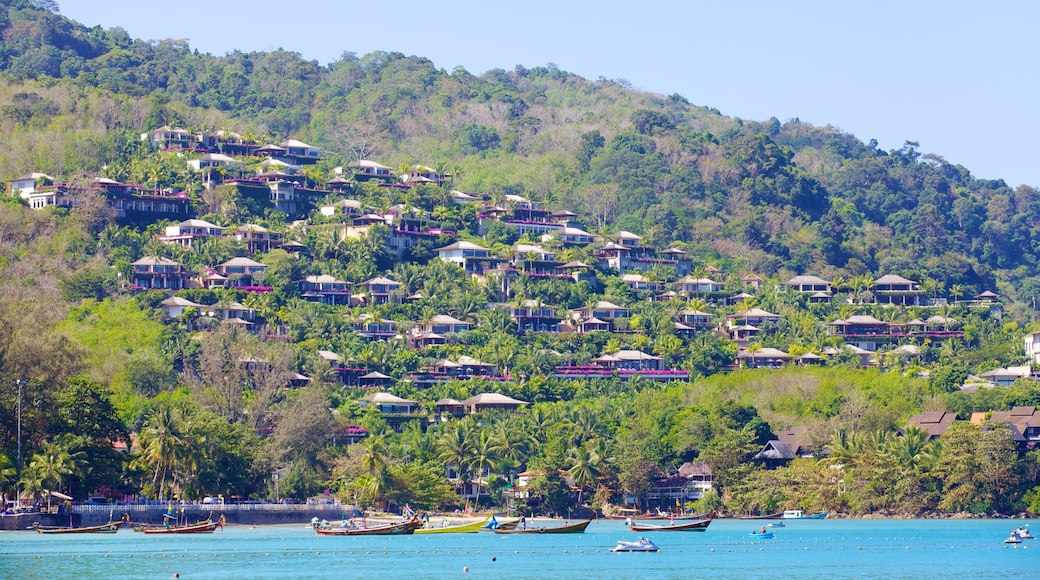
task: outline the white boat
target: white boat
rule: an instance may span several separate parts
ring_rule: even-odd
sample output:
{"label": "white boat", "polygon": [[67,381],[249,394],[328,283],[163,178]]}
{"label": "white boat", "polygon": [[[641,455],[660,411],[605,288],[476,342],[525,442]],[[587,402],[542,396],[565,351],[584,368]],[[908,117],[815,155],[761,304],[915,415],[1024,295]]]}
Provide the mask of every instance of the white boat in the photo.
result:
{"label": "white boat", "polygon": [[1011,534],[1017,536],[1021,539],[1035,539],[1035,536],[1029,532],[1028,526],[1024,527],[1026,528],[1020,527],[1012,530]]}
{"label": "white boat", "polygon": [[646,538],[641,537],[636,541],[619,541],[616,547],[609,550],[612,552],[659,552],[660,550],[658,546]]}
{"label": "white boat", "polygon": [[827,516],[827,512],[823,512],[810,514],[806,514],[803,510],[799,510],[785,510],[781,516],[782,519],[825,519]]}
{"label": "white boat", "polygon": [[781,528],[785,527],[785,525],[783,521],[776,521],[778,522],[769,523],[766,527],[773,528]]}
{"label": "white boat", "polygon": [[1022,540],[1016,533],[1012,532],[1010,536],[1006,539],[1004,541],[1005,544],[1018,544],[1022,542]]}

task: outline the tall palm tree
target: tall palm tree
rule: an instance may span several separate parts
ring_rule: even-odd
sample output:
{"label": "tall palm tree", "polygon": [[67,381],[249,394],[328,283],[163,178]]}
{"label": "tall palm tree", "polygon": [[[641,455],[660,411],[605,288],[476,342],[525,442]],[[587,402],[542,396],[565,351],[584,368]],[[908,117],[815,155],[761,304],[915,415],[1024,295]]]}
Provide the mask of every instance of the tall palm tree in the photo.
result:
{"label": "tall palm tree", "polygon": [[581,506],[581,497],[584,490],[592,487],[598,479],[600,473],[599,466],[601,458],[597,452],[593,450],[593,446],[586,444],[587,445],[571,448],[569,455],[569,461],[571,466],[568,470],[568,474],[574,479],[579,488],[578,505]]}
{"label": "tall palm tree", "polygon": [[373,436],[366,440],[360,462],[361,469],[366,478],[365,487],[375,502],[382,500],[388,485],[388,469],[386,455],[386,443],[382,436]]}
{"label": "tall palm tree", "polygon": [[474,439],[471,456],[471,463],[477,482],[477,488],[474,504],[479,505],[480,494],[484,481],[484,472],[486,468],[492,465],[497,461],[495,441],[488,428],[481,428]]}
{"label": "tall palm tree", "polygon": [[468,471],[472,456],[472,447],[473,443],[470,426],[464,421],[456,421],[437,439],[438,458],[446,466],[454,468],[459,482],[464,485],[465,475]]}
{"label": "tall palm tree", "polygon": [[169,405],[163,405],[154,409],[149,415],[140,433],[140,454],[138,458],[139,463],[152,471],[152,489],[156,494],[155,498],[164,498],[166,494],[166,480],[175,476],[173,473],[184,451],[184,418],[178,409]]}
{"label": "tall palm tree", "polygon": [[525,462],[537,444],[537,440],[530,433],[523,421],[511,418],[495,424],[491,431],[492,443],[492,449],[502,468],[509,470],[511,480],[513,471]]}

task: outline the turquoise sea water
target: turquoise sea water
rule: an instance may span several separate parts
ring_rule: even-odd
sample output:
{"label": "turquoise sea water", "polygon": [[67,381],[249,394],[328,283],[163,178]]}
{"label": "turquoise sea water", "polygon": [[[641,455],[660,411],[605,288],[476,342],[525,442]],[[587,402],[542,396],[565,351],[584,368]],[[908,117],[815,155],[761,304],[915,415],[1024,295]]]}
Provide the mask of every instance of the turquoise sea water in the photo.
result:
{"label": "turquoise sea water", "polygon": [[[37,579],[66,578],[172,578],[175,571],[182,579],[245,578],[378,578],[405,575],[410,578],[745,578],[901,578],[946,577],[959,578],[1040,578],[1040,540],[1025,540],[1016,549],[1002,543],[1012,529],[1027,520],[788,520],[772,541],[753,541],[746,534],[766,522],[717,519],[706,532],[632,533],[618,521],[596,521],[581,535],[495,535],[491,533],[380,537],[318,537],[306,526],[230,527],[211,535],[153,536],[122,530],[116,534],[49,536],[27,532],[0,532],[0,578]],[[650,538],[663,549],[658,553],[609,553],[618,540],[634,540],[639,534]]]}

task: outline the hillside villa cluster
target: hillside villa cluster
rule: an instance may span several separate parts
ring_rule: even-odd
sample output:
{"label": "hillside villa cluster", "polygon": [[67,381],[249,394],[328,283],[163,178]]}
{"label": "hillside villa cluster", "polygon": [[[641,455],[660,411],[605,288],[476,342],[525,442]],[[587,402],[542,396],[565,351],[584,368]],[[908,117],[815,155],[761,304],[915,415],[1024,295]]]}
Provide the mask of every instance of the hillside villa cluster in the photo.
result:
{"label": "hillside villa cluster", "polygon": [[[820,322],[838,346],[796,355],[757,344],[781,323],[781,316],[753,306],[755,294],[767,281],[753,272],[742,275],[738,287],[713,279],[724,274],[708,264],[696,268],[684,249],[645,246],[640,236],[623,230],[602,238],[583,230],[578,215],[566,210],[551,210],[519,195],[507,195],[496,203],[476,192],[449,191],[453,204],[474,204],[481,235],[492,221],[512,227],[527,239],[502,255],[432,224],[429,214],[401,204],[382,211],[348,197],[355,183],[369,181],[380,187],[403,191],[423,183],[446,187],[451,176],[420,165],[402,173],[366,159],[335,169],[336,176],[322,184],[313,183],[300,169],[321,159],[321,149],[290,139],[277,145],[252,142],[233,132],[195,133],[166,126],[141,134],[141,139],[156,148],[183,155],[188,168],[202,175],[207,188],[223,182],[265,197],[274,208],[299,221],[293,227],[332,229],[338,237],[363,238],[375,225],[388,228],[387,251],[401,257],[420,240],[455,240],[434,250],[438,257],[494,288],[518,333],[630,333],[631,306],[603,300],[578,308],[567,309],[535,299],[508,301],[520,276],[598,285],[597,272],[615,274],[641,301],[697,301],[698,309],[677,309],[672,322],[675,336],[687,340],[703,332],[713,332],[738,346],[737,365],[752,368],[824,364],[828,356],[850,351],[865,366],[879,364],[878,352],[909,358],[919,357],[920,346],[965,336],[957,321],[939,314],[922,319],[881,320],[868,313],[869,305],[940,307],[948,300],[927,296],[918,282],[888,273],[871,281],[867,302],[842,295],[832,282],[810,274],[793,276],[781,286],[810,305],[837,301],[857,313]],[[230,288],[253,293],[272,292],[265,283],[266,265],[257,259],[277,248],[298,256],[309,251],[305,244],[251,222],[227,228],[197,218],[187,192],[160,191],[99,176],[84,184],[59,184],[47,174],[32,173],[11,181],[11,192],[34,209],[74,206],[80,193],[97,192],[111,205],[121,223],[140,225],[161,220],[175,221],[156,237],[163,242],[189,248],[207,238],[231,237],[242,243],[243,255],[195,272],[166,257],[146,256],[134,261],[125,288],[131,292],[162,290],[171,295],[161,303],[168,316],[188,321],[203,317],[258,333],[277,334],[254,310],[236,302],[201,305],[174,294],[181,290]],[[508,372],[468,356],[440,360],[408,376],[391,377],[369,369],[350,367],[336,352],[320,351],[345,385],[372,390],[360,403],[376,408],[394,423],[426,412],[417,403],[384,392],[397,381],[406,381],[421,389],[440,382],[478,378],[489,382],[512,380]],[[300,299],[335,306],[362,307],[422,300],[421,294],[384,275],[354,283],[319,273],[294,282]],[[446,344],[477,325],[444,313],[405,324],[363,313],[350,321],[353,331],[368,341],[399,341],[417,351]],[[585,379],[641,377],[650,380],[686,380],[688,370],[666,367],[664,357],[632,349],[607,351],[581,365],[569,360],[555,366],[553,377]],[[711,486],[711,475],[703,464],[674,468],[650,493],[660,498],[694,499]],[[442,398],[434,407],[442,418],[491,408],[512,410],[528,403],[489,391],[463,401]],[[813,451],[799,442],[800,435],[794,432],[768,444],[758,459],[776,464]],[[1007,418],[1023,441],[1040,439],[1040,417],[1016,407]],[[1032,375],[1028,366],[994,370],[973,379],[973,384],[1003,385]],[[999,313],[999,296],[988,291],[956,304]],[[591,247],[589,262],[559,260],[560,248]],[[1040,332],[1025,336],[1026,356],[1040,364]],[[938,437],[942,430],[928,414],[912,419]],[[659,272],[674,272],[677,281],[666,281]],[[308,377],[295,375],[294,384],[304,384]],[[324,223],[311,223],[308,216],[321,216]],[[320,201],[341,197],[325,206]]]}
{"label": "hillside villa cluster", "polygon": [[[383,212],[345,196],[327,206],[316,203],[366,180],[401,191],[422,184],[444,185],[451,176],[418,164],[401,173],[374,161],[360,160],[336,169],[336,177],[321,185],[311,183],[300,169],[321,159],[321,149],[290,138],[277,145],[257,143],[230,131],[197,132],[166,126],[140,134],[141,140],[156,148],[183,156],[188,167],[206,175],[206,187],[221,182],[269,189],[268,201],[290,216],[306,217],[309,212],[339,219],[341,223],[298,225],[335,230],[340,237],[364,237],[373,225],[388,227],[387,250],[400,256],[420,239],[456,238],[455,242],[435,250],[441,260],[454,263],[470,275],[494,284],[520,335],[529,332],[572,333],[629,333],[630,308],[607,301],[569,311],[534,299],[510,304],[505,301],[519,276],[596,284],[596,271],[614,271],[638,296],[657,301],[698,298],[704,303],[737,308],[735,313],[723,315],[696,309],[679,311],[673,321],[676,336],[687,339],[703,331],[714,331],[739,346],[738,364],[750,367],[774,367],[789,363],[818,365],[839,348],[794,356],[774,348],[748,348],[780,322],[780,316],[755,307],[743,307],[765,281],[751,272],[742,276],[739,293],[710,277],[721,272],[707,264],[696,277],[693,262],[684,250],[671,248],[660,250],[643,244],[641,236],[623,230],[603,239],[581,229],[577,214],[564,210],[551,211],[519,195],[507,195],[497,204],[480,194],[450,191],[455,204],[478,204],[479,233],[492,221],[506,224],[544,244],[516,243],[509,255],[501,255],[441,228],[427,227],[431,218],[415,208],[397,205]],[[32,173],[11,181],[11,191],[34,209],[74,206],[77,194],[88,190],[101,193],[125,224],[184,218],[157,237],[160,241],[185,247],[210,237],[232,237],[242,243],[246,254],[193,273],[172,260],[151,256],[134,261],[128,284],[130,291],[234,288],[250,292],[270,292],[263,283],[266,266],[253,258],[276,248],[297,255],[308,251],[305,245],[254,223],[227,228],[192,217],[193,209],[186,192],[157,191],[99,176],[84,185],[57,184],[46,174]],[[867,365],[877,364],[876,353],[882,346],[901,356],[914,358],[922,341],[933,343],[964,336],[956,321],[936,314],[924,320],[884,321],[864,312],[825,322],[828,331]],[[421,299],[398,282],[382,276],[356,283],[314,274],[296,282],[301,299],[333,305],[366,306]],[[475,323],[442,315],[401,328],[393,321],[360,316],[352,325],[367,340],[405,340],[409,347],[420,349],[447,343],[450,335],[472,329]],[[638,350],[604,354],[585,366],[560,366],[555,375],[564,378],[639,375],[650,379],[672,380],[687,377],[686,370],[662,368],[662,358]],[[170,316],[181,316],[187,311],[260,332],[266,329],[255,311],[236,303],[205,306],[174,296],[163,303]],[[872,281],[870,295],[872,303],[905,306],[939,306],[947,300],[927,297],[917,282],[890,273]],[[474,376],[504,379],[493,366],[479,362],[460,366],[438,365],[423,376],[409,378],[418,384]],[[783,283],[784,288],[805,296],[808,304],[832,302],[837,292],[831,282],[812,275],[798,275]],[[557,260],[558,249],[573,246],[593,246],[592,263]],[[988,291],[957,304],[999,309],[999,296]],[[1027,355],[1040,362],[1040,340],[1035,333],[1026,337]],[[680,278],[670,283],[653,275],[664,266]],[[1002,374],[992,382],[1005,382],[1007,370]]]}

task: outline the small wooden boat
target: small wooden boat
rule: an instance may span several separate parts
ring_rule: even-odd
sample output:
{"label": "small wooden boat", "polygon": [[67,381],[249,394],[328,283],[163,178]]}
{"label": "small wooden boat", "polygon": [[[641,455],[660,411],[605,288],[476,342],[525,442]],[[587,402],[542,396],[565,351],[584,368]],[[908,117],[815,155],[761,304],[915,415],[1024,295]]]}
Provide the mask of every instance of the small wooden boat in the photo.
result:
{"label": "small wooden boat", "polygon": [[548,527],[529,527],[525,529],[519,528],[504,530],[500,527],[493,532],[499,534],[562,534],[583,533],[592,520],[586,520],[573,524],[566,524],[562,526]]}
{"label": "small wooden boat", "polygon": [[617,510],[615,513],[605,517],[612,520],[633,521],[675,520],[685,520],[702,519],[708,516],[704,514],[671,513],[659,512],[655,513],[645,512],[640,513],[636,510]]}
{"label": "small wooden boat", "polygon": [[112,515],[110,512],[110,522],[103,524],[94,526],[76,527],[59,527],[41,526],[38,522],[34,522],[32,527],[39,533],[48,534],[89,533],[116,533],[124,522],[129,522],[129,515],[125,514],[120,520],[116,521],[112,519]]}
{"label": "small wooden boat", "polygon": [[520,522],[519,518],[506,521],[493,521],[483,527],[486,531],[504,530],[509,530],[516,529]]}
{"label": "small wooden boat", "polygon": [[371,527],[346,527],[324,528],[320,527],[315,529],[316,534],[324,536],[356,536],[379,535],[409,535],[414,534],[416,530],[422,526],[421,520],[416,517],[408,521],[397,523],[393,523]]}
{"label": "small wooden boat", "polygon": [[41,526],[38,522],[34,523],[33,527],[38,533],[47,534],[91,533],[116,533],[124,521],[120,520],[115,522],[109,522],[105,524],[94,526],[88,526],[76,528],[70,527],[47,527]]}
{"label": "small wooden boat", "polygon": [[671,523],[667,525],[644,524],[634,523],[629,526],[631,531],[642,532],[671,531],[685,531],[702,532],[706,530],[716,515],[712,513],[707,518],[694,521],[685,521],[681,523]]}
{"label": "small wooden boat", "polygon": [[420,527],[413,532],[416,534],[435,534],[458,533],[477,533],[491,520],[490,516],[484,520],[453,526],[430,527],[426,528]]}
{"label": "small wooden boat", "polygon": [[210,533],[214,532],[217,527],[222,525],[222,519],[216,522],[208,520],[194,524],[169,526],[149,527],[142,530],[143,534],[181,534]]}

